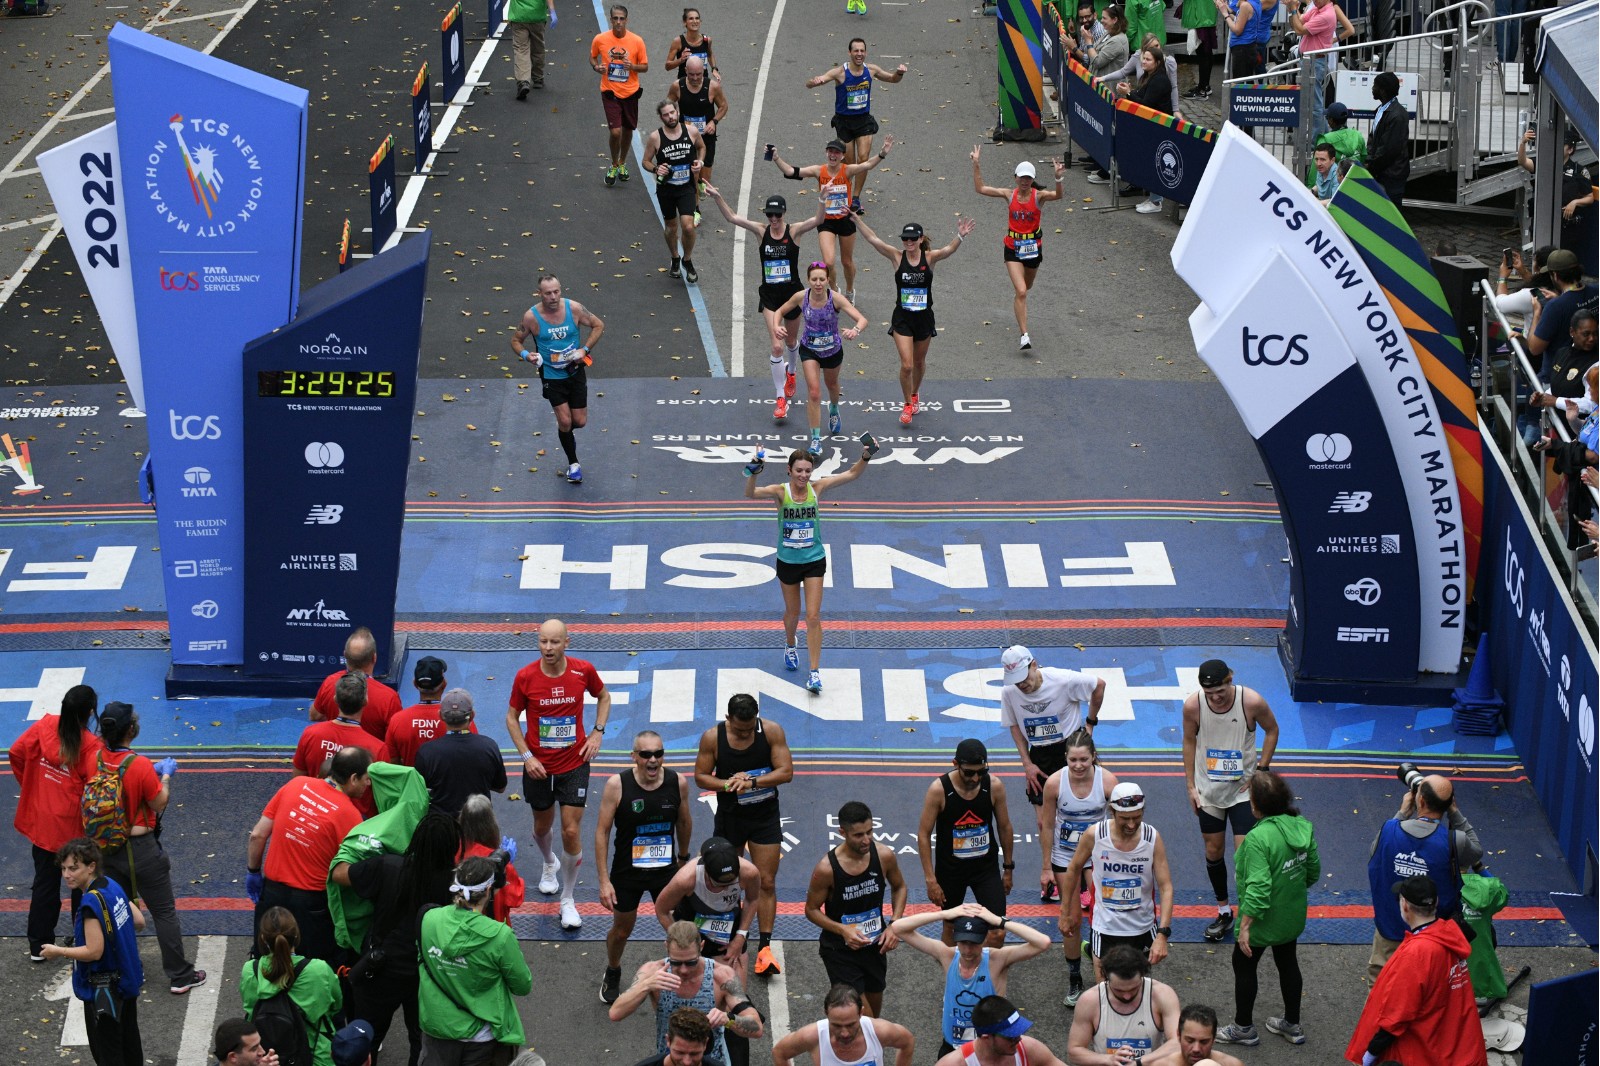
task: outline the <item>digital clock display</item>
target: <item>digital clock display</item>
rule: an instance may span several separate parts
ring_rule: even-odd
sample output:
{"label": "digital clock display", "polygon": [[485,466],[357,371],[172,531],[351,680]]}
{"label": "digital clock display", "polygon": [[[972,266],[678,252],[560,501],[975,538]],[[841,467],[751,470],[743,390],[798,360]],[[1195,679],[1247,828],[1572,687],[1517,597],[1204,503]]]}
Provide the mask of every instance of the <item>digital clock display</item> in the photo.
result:
{"label": "digital clock display", "polygon": [[388,398],[395,396],[395,373],[390,371],[326,370],[270,370],[258,372],[258,396],[272,398]]}

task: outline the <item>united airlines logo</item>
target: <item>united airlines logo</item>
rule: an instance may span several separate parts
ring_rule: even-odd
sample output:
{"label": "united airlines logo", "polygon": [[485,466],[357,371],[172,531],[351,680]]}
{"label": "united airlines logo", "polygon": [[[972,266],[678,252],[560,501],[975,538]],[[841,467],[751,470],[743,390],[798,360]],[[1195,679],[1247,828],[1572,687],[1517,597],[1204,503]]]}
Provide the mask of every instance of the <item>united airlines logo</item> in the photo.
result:
{"label": "united airlines logo", "polygon": [[1329,508],[1327,513],[1345,513],[1349,514],[1365,512],[1368,508],[1373,496],[1373,492],[1357,490],[1337,493]]}
{"label": "united airlines logo", "polygon": [[228,122],[208,117],[186,117],[178,112],[168,122],[172,140],[157,139],[146,158],[144,175],[151,203],[160,218],[182,234],[211,238],[227,236],[251,220],[263,196],[262,162],[248,136],[233,130]]}
{"label": "united airlines logo", "polygon": [[310,525],[331,525],[339,523],[344,509],[342,505],[334,504],[317,504],[311,506],[303,524]]}

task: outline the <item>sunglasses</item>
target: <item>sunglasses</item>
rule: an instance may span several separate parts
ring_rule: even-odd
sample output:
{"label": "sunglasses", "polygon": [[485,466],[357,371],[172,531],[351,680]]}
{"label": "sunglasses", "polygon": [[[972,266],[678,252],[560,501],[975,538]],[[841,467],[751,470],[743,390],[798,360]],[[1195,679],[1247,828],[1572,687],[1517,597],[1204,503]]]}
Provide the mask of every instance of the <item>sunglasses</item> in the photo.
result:
{"label": "sunglasses", "polygon": [[1121,810],[1136,810],[1142,808],[1144,801],[1144,796],[1132,796],[1110,801],[1110,805]]}
{"label": "sunglasses", "polygon": [[694,959],[684,960],[673,959],[669,957],[666,961],[670,969],[693,969],[698,965],[700,960],[698,958]]}
{"label": "sunglasses", "polygon": [[964,767],[958,767],[958,771],[963,777],[970,778],[977,778],[982,776],[987,773],[987,764],[982,767],[971,769]]}
{"label": "sunglasses", "polygon": [[646,751],[635,751],[633,756],[646,760],[664,759],[664,749],[655,749]]}

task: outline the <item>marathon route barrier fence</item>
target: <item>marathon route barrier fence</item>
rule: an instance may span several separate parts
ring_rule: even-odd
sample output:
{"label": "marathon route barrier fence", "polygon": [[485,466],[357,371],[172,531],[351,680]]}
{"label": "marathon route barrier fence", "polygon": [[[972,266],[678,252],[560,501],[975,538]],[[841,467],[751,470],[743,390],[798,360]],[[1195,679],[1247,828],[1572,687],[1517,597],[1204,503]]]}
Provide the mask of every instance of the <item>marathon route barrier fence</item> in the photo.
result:
{"label": "marathon route barrier fence", "polygon": [[432,119],[428,63],[424,62],[413,83],[411,92],[414,163],[413,173],[425,173],[425,166],[431,151]]}
{"label": "marathon route barrier fence", "polygon": [[374,253],[382,251],[397,226],[397,215],[395,166],[393,156],[393,135],[385,137],[369,161],[369,186],[372,245]]}
{"label": "marathon route barrier fence", "polygon": [[461,5],[458,1],[445,15],[440,26],[443,63],[441,70],[444,102],[451,103],[463,87],[466,79],[465,42]]}

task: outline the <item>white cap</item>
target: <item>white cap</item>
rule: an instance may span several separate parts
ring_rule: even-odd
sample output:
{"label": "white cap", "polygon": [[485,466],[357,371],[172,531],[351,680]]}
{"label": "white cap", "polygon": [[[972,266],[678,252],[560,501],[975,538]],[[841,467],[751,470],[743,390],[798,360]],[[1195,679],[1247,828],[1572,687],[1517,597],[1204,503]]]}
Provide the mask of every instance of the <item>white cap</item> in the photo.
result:
{"label": "white cap", "polygon": [[1140,786],[1132,782],[1120,782],[1113,790],[1109,803],[1114,810],[1129,811],[1142,810],[1144,805],[1144,794]]}
{"label": "white cap", "polygon": [[1513,1053],[1520,1048],[1525,1037],[1525,1026],[1514,1021],[1496,1017],[1484,1017],[1481,1022],[1486,1048]]}
{"label": "white cap", "polygon": [[1001,663],[1004,684],[1011,685],[1018,684],[1028,676],[1029,668],[1035,658],[1027,647],[1020,645],[1014,645],[1003,651]]}
{"label": "white cap", "polygon": [[1036,178],[1036,169],[1033,163],[1025,160],[1017,164],[1013,174],[1018,177],[1025,176],[1031,178]]}

